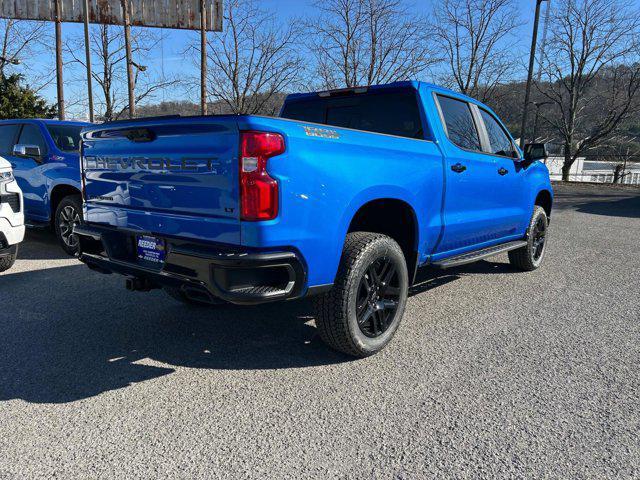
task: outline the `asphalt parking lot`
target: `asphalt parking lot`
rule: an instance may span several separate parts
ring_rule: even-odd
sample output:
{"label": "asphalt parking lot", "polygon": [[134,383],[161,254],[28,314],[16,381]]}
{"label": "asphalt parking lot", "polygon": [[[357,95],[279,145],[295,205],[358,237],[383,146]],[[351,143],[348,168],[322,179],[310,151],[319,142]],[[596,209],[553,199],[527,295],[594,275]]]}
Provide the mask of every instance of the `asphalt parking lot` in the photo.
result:
{"label": "asphalt parking lot", "polygon": [[122,277],[99,275],[64,255],[48,232],[30,230],[15,268],[0,276],[0,478],[400,478],[640,478],[640,191],[576,186],[558,188],[545,266],[533,274],[513,271],[504,256],[441,274],[425,273],[421,285],[413,289],[402,327],[389,348],[373,358],[355,361],[326,349],[318,338],[307,302],[218,310],[184,307],[159,291],[147,294],[127,292]]}

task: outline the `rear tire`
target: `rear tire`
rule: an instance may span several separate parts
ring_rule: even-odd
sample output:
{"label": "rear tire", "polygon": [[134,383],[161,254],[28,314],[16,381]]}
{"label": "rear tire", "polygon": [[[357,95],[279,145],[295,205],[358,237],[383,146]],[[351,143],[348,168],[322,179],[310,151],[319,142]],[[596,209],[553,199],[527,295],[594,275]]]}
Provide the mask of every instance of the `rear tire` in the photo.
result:
{"label": "rear tire", "polygon": [[54,220],[54,225],[56,236],[63,250],[69,255],[74,256],[78,253],[78,237],[71,233],[74,226],[83,223],[82,201],[80,195],[69,195],[61,200],[56,209]]}
{"label": "rear tire", "polygon": [[545,210],[541,207],[536,205],[527,232],[527,245],[518,249],[510,251],[508,254],[511,265],[523,271],[533,271],[541,266],[546,250],[546,239],[548,231],[548,219]]}
{"label": "rear tire", "polygon": [[10,255],[0,258],[0,272],[3,272],[9,270],[14,264],[16,260],[18,252],[18,247],[16,246],[14,253]]}
{"label": "rear tire", "polygon": [[316,323],[321,339],[332,348],[355,357],[362,358],[372,355],[382,350],[391,340],[398,328],[405,310],[408,293],[408,272],[405,258],[399,245],[392,239],[384,235],[365,232],[355,232],[347,235],[335,284],[329,292],[314,299]]}

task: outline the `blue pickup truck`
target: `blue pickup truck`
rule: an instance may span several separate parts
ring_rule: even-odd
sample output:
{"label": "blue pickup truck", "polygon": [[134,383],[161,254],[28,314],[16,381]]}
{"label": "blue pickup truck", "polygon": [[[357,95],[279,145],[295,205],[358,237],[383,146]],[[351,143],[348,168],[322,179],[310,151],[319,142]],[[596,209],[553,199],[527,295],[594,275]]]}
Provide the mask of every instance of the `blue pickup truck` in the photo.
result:
{"label": "blue pickup truck", "polygon": [[98,125],[83,131],[82,158],[85,225],[77,226],[81,260],[98,272],[124,274],[129,290],[144,291],[161,288],[182,302],[205,304],[255,304],[314,295],[318,332],[329,346],[358,358],[374,354],[387,345],[401,322],[410,288],[419,267],[450,268],[507,251],[514,267],[528,272],[541,266],[553,196],[547,168],[539,160],[545,156],[544,145],[531,144],[521,153],[503,124],[489,108],[474,99],[422,82],[404,82],[380,86],[288,96],[279,118],[252,116],[165,117]]}
{"label": "blue pickup truck", "polygon": [[77,254],[77,238],[72,235],[73,224],[81,222],[82,216],[82,208],[79,159],[80,132],[89,123],[48,120],[26,119],[0,121],[0,155],[11,163],[14,175],[24,195],[25,220],[27,224],[34,226],[52,226],[62,247],[69,255]]}

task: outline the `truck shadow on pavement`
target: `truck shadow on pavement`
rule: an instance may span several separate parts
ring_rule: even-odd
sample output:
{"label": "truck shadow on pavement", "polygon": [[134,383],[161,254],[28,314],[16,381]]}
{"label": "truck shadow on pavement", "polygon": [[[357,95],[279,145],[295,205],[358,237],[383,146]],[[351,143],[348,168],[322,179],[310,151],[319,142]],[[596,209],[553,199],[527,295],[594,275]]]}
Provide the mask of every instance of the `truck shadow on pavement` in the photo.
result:
{"label": "truck shadow on pavement", "polygon": [[417,274],[415,283],[409,290],[409,297],[414,296],[459,280],[465,275],[479,274],[483,275],[490,274],[506,274],[519,272],[507,263],[499,263],[488,260],[484,260],[466,265],[444,270],[438,270],[427,268],[420,269]]}
{"label": "truck shadow on pavement", "polygon": [[89,271],[83,264],[0,276],[0,290],[5,301],[0,326],[0,401],[18,399],[38,403],[64,403],[86,398],[172,373],[178,367],[213,369],[278,369],[310,367],[349,361],[350,358],[327,349],[317,336],[309,302],[300,301],[251,307],[206,308],[182,305],[159,291],[147,295],[125,291],[122,277],[102,275]]}
{"label": "truck shadow on pavement", "polygon": [[576,211],[583,213],[587,213],[604,216],[615,217],[640,218],[640,196],[611,201],[597,201],[584,203],[577,206]]}
{"label": "truck shadow on pavement", "polygon": [[[76,401],[170,374],[180,367],[207,369],[281,369],[311,367],[353,361],[350,357],[334,352],[324,345],[317,335],[310,302],[306,300],[252,307],[197,307],[182,305],[160,291],[144,294],[126,291],[121,276],[106,276],[92,272],[83,265],[76,265],[14,273],[8,272],[0,276],[3,310],[0,320],[0,401],[19,399],[36,403],[63,403]],[[471,273],[504,273],[511,270],[507,264],[481,263],[443,272],[421,273],[421,283],[412,289],[411,296],[440,287]],[[25,252],[38,247],[30,238],[26,245]]]}
{"label": "truck shadow on pavement", "polygon": [[589,191],[584,189],[572,191],[567,191],[560,189],[556,196],[556,201],[554,206],[554,210],[573,210],[578,212],[604,216],[615,217],[640,218],[640,189],[636,192],[629,190],[618,190],[610,188],[608,192],[604,186],[602,190]]}
{"label": "truck shadow on pavement", "polygon": [[18,256],[19,259],[40,260],[66,260],[71,258],[61,247],[52,231],[48,229],[40,228],[36,229],[28,228],[25,235],[26,241],[20,245]]}

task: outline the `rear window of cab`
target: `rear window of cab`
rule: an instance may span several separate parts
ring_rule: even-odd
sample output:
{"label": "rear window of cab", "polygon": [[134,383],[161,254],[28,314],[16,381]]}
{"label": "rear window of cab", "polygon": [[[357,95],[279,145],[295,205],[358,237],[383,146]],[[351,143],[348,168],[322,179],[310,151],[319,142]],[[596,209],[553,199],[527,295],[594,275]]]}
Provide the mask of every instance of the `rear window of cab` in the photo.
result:
{"label": "rear window of cab", "polygon": [[422,125],[417,92],[411,89],[401,91],[377,92],[371,92],[364,94],[350,94],[346,96],[326,97],[313,97],[290,101],[285,104],[280,117],[284,118],[327,125],[417,139],[426,139]]}

